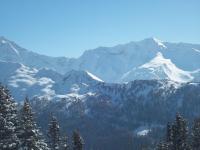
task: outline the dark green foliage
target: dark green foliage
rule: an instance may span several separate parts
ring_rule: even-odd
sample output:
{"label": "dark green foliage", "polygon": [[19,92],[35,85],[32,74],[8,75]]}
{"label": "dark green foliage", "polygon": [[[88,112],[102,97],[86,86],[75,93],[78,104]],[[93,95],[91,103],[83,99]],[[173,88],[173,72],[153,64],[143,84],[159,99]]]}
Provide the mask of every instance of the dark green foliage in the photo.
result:
{"label": "dark green foliage", "polygon": [[186,120],[179,114],[177,114],[176,117],[176,119],[173,125],[172,126],[172,149],[175,150],[187,150],[188,148],[187,140],[188,136],[188,129]]}
{"label": "dark green foliage", "polygon": [[57,119],[53,116],[52,115],[49,125],[48,136],[49,140],[49,144],[52,150],[59,150],[60,146],[60,139],[61,141],[60,136],[60,129]]}
{"label": "dark green foliage", "polygon": [[192,128],[192,143],[191,146],[192,144],[192,149],[195,150],[200,150],[200,118],[199,118],[195,120]]}
{"label": "dark green foliage", "polygon": [[20,124],[18,136],[21,142],[20,146],[22,149],[33,150],[31,149],[38,150],[42,149],[44,150],[48,149],[47,144],[42,140],[41,135],[41,134],[37,128],[37,126],[35,122],[34,123],[34,119],[31,107],[29,103],[28,98],[26,98],[24,102],[24,104],[20,112],[19,118],[20,120]]}
{"label": "dark green foliage", "polygon": [[[197,148],[199,145],[198,141],[199,142],[198,131],[198,129],[200,134],[200,127],[199,129],[200,122],[199,121],[195,121],[195,123],[193,127],[192,142],[192,148],[190,143],[188,129],[186,120],[179,114],[177,114],[174,122],[171,126],[168,122],[167,127],[166,137],[165,141],[162,142],[157,145],[157,150],[195,150],[199,150],[199,148]],[[195,149],[194,145],[196,146],[196,149]],[[195,132],[196,134],[193,133]]]}
{"label": "dark green foliage", "polygon": [[[35,121],[34,120],[34,114],[30,105],[28,98],[25,99],[23,107],[20,110],[18,114],[17,112],[16,105],[12,99],[8,89],[0,85],[0,150],[49,150],[48,146],[47,145],[44,141],[42,137],[42,134],[40,133]],[[70,150],[70,149],[69,143],[67,135],[61,138],[60,135],[60,128],[58,123],[55,117],[53,115],[49,124],[49,129],[48,133],[49,141],[49,146],[50,144],[52,150]],[[79,133],[75,130],[73,133],[73,150],[82,150],[83,148],[83,140]]]}
{"label": "dark green foliage", "polygon": [[73,138],[72,136],[73,140],[73,150],[83,150],[84,141],[83,140],[78,131],[74,131],[73,134]]}
{"label": "dark green foliage", "polygon": [[3,150],[15,150],[18,148],[19,144],[19,139],[17,138],[16,131],[17,119],[17,115],[16,106],[9,93],[9,90],[3,86],[1,84],[0,86],[0,149]]}
{"label": "dark green foliage", "polygon": [[171,144],[173,139],[172,125],[168,122],[167,127],[166,140],[166,142]]}

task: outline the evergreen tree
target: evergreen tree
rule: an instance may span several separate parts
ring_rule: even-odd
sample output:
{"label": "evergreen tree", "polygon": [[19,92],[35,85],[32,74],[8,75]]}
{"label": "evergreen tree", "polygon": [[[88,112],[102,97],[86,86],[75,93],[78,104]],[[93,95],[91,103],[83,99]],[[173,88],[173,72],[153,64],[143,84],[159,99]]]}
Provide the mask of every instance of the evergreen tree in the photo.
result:
{"label": "evergreen tree", "polygon": [[83,150],[84,141],[83,140],[78,131],[74,131],[73,134],[73,150]]}
{"label": "evergreen tree", "polygon": [[200,150],[200,118],[199,118],[195,120],[192,128],[192,149],[195,150]]}
{"label": "evergreen tree", "polygon": [[3,150],[14,150],[18,149],[19,141],[16,134],[17,117],[17,113],[16,106],[10,94],[8,89],[1,85],[0,86],[0,149]]}
{"label": "evergreen tree", "polygon": [[68,137],[66,136],[65,135],[62,139],[61,144],[62,142],[62,148],[60,149],[65,150],[70,150],[69,142],[68,141]]}
{"label": "evergreen tree", "polygon": [[41,134],[37,128],[37,126],[35,122],[34,121],[33,113],[30,105],[29,102],[28,98],[26,98],[24,102],[24,104],[21,110],[19,115],[20,123],[19,131],[18,136],[20,140],[21,144],[20,143],[20,148],[24,150],[46,150],[48,149],[47,145],[41,137]]}
{"label": "evergreen tree", "polygon": [[188,131],[186,120],[179,114],[177,114],[176,117],[176,119],[173,125],[172,126],[172,150],[188,150],[189,148],[187,141]]}
{"label": "evergreen tree", "polygon": [[171,149],[172,147],[173,137],[173,133],[172,126],[168,121],[167,127],[166,138],[166,142],[168,149]]}
{"label": "evergreen tree", "polygon": [[56,118],[53,116],[52,115],[51,120],[49,124],[49,128],[48,133],[49,142],[51,149],[55,150],[59,150],[60,148],[60,128]]}
{"label": "evergreen tree", "polygon": [[167,127],[166,140],[167,143],[171,143],[172,141],[173,134],[172,129],[172,127],[170,123],[168,121]]}

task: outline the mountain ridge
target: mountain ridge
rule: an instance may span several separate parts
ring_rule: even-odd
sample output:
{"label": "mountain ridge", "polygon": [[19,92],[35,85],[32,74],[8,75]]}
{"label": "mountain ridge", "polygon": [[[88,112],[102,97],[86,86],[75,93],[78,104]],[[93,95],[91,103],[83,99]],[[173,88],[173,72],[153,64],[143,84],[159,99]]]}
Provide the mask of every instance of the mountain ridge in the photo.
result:
{"label": "mountain ridge", "polygon": [[[44,68],[48,68],[53,70],[61,74],[65,74],[71,70],[87,70],[91,73],[97,76],[106,82],[114,83],[119,82],[122,77],[125,73],[130,71],[134,68],[138,67],[148,62],[154,58],[158,52],[161,52],[166,59],[170,59],[176,66],[182,70],[187,71],[194,71],[200,68],[200,54],[199,56],[200,45],[196,44],[182,43],[176,43],[162,42],[161,40],[154,38],[148,38],[140,41],[132,42],[125,44],[118,45],[113,47],[101,47],[94,49],[85,51],[79,58],[55,57],[50,57],[45,55],[41,55],[31,51],[22,48],[13,42],[8,40],[4,37],[0,39],[0,51],[1,53],[0,60],[7,61],[22,63],[23,64],[30,67],[39,69]],[[194,75],[195,77],[198,75]]]}

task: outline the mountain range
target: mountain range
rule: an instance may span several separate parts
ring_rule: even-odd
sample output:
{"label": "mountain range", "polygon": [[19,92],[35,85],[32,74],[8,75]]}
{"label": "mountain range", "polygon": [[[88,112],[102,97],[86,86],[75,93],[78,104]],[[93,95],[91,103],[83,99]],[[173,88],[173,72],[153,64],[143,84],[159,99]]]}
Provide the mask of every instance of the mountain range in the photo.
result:
{"label": "mountain range", "polygon": [[150,38],[137,42],[131,42],[127,44],[120,45],[113,47],[100,47],[96,49],[86,51],[79,58],[53,57],[38,54],[20,47],[13,42],[3,37],[0,37],[0,67],[2,71],[0,77],[0,82],[1,82],[9,86],[12,90],[16,99],[20,100],[26,95],[33,97],[47,97],[50,99],[54,99],[62,97],[66,97],[66,95],[70,93],[85,94],[89,91],[96,91],[93,89],[96,84],[120,83],[124,83],[136,80],[150,80],[154,79],[159,80],[166,79],[181,83],[199,81],[200,77],[200,51],[200,45],[194,44],[161,42],[161,41],[155,38]]}
{"label": "mountain range", "polygon": [[110,47],[101,47],[91,50],[87,50],[78,58],[52,57],[41,55],[25,49],[4,37],[0,37],[0,82],[8,86],[14,99],[21,103],[27,95],[31,100],[32,106],[37,116],[37,120],[44,132],[48,123],[48,116],[52,113],[56,115],[64,132],[69,132],[73,129],[79,128],[85,140],[85,144],[86,149],[91,149],[108,150],[113,149],[117,150],[142,149],[140,145],[147,145],[153,149],[157,140],[161,138],[165,124],[173,119],[177,111],[181,113],[187,118],[191,120],[200,115],[200,82],[200,44],[175,43],[163,42],[155,38],[149,38],[141,41]]}
{"label": "mountain range", "polygon": [[10,62],[20,63],[28,67],[33,68],[39,69],[46,68],[50,69],[58,73],[63,75],[68,72],[72,70],[82,71],[86,71],[91,73],[98,77],[102,80],[106,82],[113,83],[118,83],[131,81],[137,79],[168,79],[180,82],[197,81],[199,80],[200,58],[200,44],[176,43],[163,42],[155,38],[148,38],[141,41],[118,45],[113,47],[101,47],[91,50],[86,51],[78,58],[52,57],[41,55],[25,49],[19,46],[13,42],[3,37],[0,37],[0,60]]}

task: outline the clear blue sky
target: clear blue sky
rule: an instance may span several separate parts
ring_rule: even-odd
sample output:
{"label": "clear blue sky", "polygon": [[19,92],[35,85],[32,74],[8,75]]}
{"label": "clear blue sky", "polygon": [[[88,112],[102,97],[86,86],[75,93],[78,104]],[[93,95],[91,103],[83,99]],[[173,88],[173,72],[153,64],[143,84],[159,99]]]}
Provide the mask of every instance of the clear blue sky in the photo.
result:
{"label": "clear blue sky", "polygon": [[164,41],[200,43],[200,0],[0,0],[0,34],[26,48],[40,53],[52,56],[58,56],[77,57],[81,55],[84,50],[95,48],[99,46],[112,46],[119,44],[135,41],[154,36]]}

